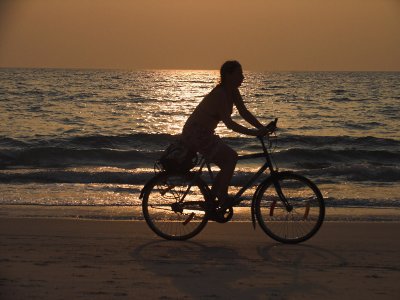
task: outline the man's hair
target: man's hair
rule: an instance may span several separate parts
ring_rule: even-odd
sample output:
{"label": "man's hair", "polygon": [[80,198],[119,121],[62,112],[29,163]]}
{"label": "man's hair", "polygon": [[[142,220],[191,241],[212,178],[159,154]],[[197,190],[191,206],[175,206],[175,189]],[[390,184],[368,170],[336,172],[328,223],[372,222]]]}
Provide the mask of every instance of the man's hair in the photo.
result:
{"label": "man's hair", "polygon": [[226,79],[226,75],[229,74],[233,73],[237,68],[241,68],[241,64],[238,61],[234,60],[229,60],[231,61],[227,61],[221,66],[220,71],[220,83],[223,84]]}

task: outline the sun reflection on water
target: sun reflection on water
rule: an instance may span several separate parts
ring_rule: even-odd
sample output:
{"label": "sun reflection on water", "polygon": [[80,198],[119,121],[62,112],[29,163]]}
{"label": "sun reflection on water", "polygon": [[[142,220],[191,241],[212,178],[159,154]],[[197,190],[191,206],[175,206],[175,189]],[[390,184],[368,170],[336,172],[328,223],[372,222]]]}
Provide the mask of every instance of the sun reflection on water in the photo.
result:
{"label": "sun reflection on water", "polygon": [[[153,134],[157,133],[174,134],[179,133],[186,119],[200,101],[218,82],[220,73],[216,70],[159,70],[125,71],[43,70],[39,71],[20,71],[1,80],[5,101],[0,102],[0,112],[2,119],[0,134],[11,138],[25,138],[31,136],[117,135],[139,133]],[[398,119],[396,75],[374,73],[369,75],[340,73],[281,73],[245,72],[245,81],[240,89],[247,106],[264,124],[276,117],[280,118],[279,125],[293,134],[303,135],[350,136],[365,135],[395,138],[399,136],[396,124]],[[236,135],[220,126],[216,132],[230,136]],[[233,118],[237,121],[241,120],[235,111]]]}

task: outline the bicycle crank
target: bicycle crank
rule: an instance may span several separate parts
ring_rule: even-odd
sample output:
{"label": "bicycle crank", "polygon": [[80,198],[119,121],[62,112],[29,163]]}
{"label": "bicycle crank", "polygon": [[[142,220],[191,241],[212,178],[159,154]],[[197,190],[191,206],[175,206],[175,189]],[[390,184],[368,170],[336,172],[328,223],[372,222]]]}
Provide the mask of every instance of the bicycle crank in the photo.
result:
{"label": "bicycle crank", "polygon": [[225,223],[231,220],[233,215],[233,208],[231,207],[222,211],[218,210],[215,213],[215,218],[213,218],[216,222],[221,223]]}

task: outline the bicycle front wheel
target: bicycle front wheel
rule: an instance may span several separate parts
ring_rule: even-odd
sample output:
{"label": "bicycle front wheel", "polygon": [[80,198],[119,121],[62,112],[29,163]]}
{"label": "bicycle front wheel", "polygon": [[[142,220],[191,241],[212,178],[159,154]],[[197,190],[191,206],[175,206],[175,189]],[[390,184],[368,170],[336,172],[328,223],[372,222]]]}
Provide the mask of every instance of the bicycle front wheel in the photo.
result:
{"label": "bicycle front wheel", "polygon": [[272,238],[283,243],[297,243],[302,242],[312,237],[319,229],[323,222],[325,214],[325,207],[323,198],[321,193],[316,185],[308,179],[303,176],[288,172],[282,172],[267,181],[261,186],[256,199],[255,207],[255,211],[258,222],[263,231]]}
{"label": "bicycle front wheel", "polygon": [[165,173],[161,173],[151,182],[144,193],[143,197],[142,208],[145,220],[151,229],[159,236],[169,240],[185,240],[195,236],[204,228],[208,220],[205,212],[204,183],[199,179],[194,179],[193,174],[175,175]]}

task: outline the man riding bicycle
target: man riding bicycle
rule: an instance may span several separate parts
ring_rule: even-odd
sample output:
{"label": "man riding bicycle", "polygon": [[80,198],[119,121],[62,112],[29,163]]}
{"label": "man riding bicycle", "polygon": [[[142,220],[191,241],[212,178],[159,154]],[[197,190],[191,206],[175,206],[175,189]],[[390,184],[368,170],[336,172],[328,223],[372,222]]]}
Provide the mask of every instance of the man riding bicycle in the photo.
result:
{"label": "man riding bicycle", "polygon": [[[322,225],[325,214],[325,206],[323,197],[317,186],[308,178],[290,171],[279,171],[272,161],[270,152],[265,142],[269,140],[269,135],[276,129],[277,119],[264,126],[248,111],[238,90],[244,78],[240,64],[236,61],[228,61],[221,66],[221,81],[197,106],[184,125],[181,138],[175,144],[171,144],[161,158],[156,163],[156,175],[147,182],[141,192],[143,215],[150,228],[159,236],[169,240],[186,240],[195,236],[203,230],[209,220],[225,223],[232,219],[234,207],[242,201],[241,197],[247,189],[256,186],[250,205],[251,218],[255,229],[256,221],[266,234],[277,241],[284,243],[297,243],[305,241],[312,237]],[[215,134],[215,129],[221,120],[226,126],[236,132],[257,137],[261,144],[263,152],[237,156],[239,155],[227,145]],[[266,159],[261,166],[237,192],[233,198],[228,198],[228,188],[238,159],[262,158]],[[234,104],[243,118],[255,128],[249,129],[233,121],[231,117]],[[211,190],[206,181],[202,179],[202,169],[207,166],[212,184]],[[209,163],[215,163],[221,170],[214,180]],[[203,155],[199,162],[190,152],[198,152]],[[266,171],[270,174],[257,184],[256,182]],[[197,162],[199,167],[193,168]]]}
{"label": "man riding bicycle", "polygon": [[[235,61],[227,61],[221,66],[220,73],[220,83],[202,100],[189,117],[184,126],[182,132],[182,141],[191,151],[198,152],[204,156],[208,162],[214,163],[221,169],[216,177],[211,190],[213,198],[217,198],[220,205],[226,205],[231,200],[228,196],[228,188],[236,166],[238,154],[221,140],[219,136],[215,134],[215,130],[220,121],[224,123],[226,127],[236,132],[247,135],[256,136],[262,136],[268,133],[271,129],[271,123],[267,126],[263,126],[251,112],[246,108],[241,95],[238,89],[242,83],[244,78],[242,68],[239,62]],[[247,128],[233,121],[231,116],[234,104],[239,113],[254,129]]]}

